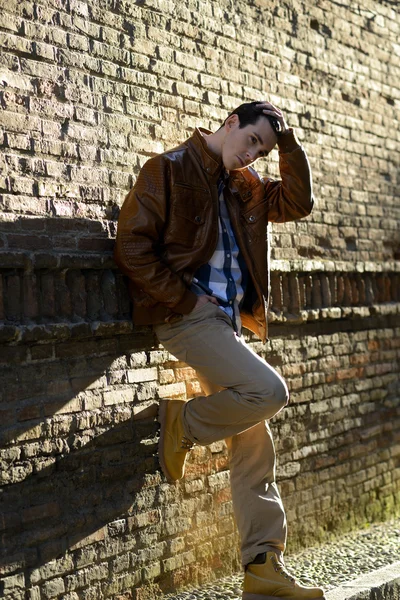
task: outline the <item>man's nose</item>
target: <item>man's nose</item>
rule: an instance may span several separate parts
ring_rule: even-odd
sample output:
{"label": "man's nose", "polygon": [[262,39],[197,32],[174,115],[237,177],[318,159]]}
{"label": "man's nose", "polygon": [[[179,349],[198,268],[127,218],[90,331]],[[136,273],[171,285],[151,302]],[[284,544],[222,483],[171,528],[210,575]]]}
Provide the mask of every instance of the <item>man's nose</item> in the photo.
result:
{"label": "man's nose", "polygon": [[254,153],[251,150],[247,150],[246,155],[247,163],[250,163],[254,161],[255,159]]}

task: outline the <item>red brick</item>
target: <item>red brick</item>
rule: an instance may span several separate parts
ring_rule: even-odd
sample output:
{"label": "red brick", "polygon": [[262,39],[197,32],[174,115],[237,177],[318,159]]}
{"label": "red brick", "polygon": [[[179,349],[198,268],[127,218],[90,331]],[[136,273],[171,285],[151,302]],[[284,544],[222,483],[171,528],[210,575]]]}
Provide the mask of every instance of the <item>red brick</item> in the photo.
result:
{"label": "red brick", "polygon": [[31,406],[27,406],[22,408],[17,411],[18,415],[18,421],[27,421],[39,418],[41,413],[40,405],[35,405]]}
{"label": "red brick", "polygon": [[35,520],[40,520],[57,516],[60,514],[60,507],[58,502],[52,502],[42,505],[36,506],[23,510],[22,515],[22,519],[23,523],[28,523]]}
{"label": "red brick", "polygon": [[358,378],[362,376],[363,369],[351,368],[349,369],[341,369],[336,372],[336,376],[338,380],[353,379]]}

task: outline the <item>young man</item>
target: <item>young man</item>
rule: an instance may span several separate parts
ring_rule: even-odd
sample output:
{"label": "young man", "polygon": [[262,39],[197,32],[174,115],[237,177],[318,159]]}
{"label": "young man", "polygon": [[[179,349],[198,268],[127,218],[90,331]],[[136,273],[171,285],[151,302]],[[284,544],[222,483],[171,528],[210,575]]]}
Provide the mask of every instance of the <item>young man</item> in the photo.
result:
{"label": "young man", "polygon": [[[279,374],[248,347],[241,336],[242,324],[265,342],[267,335],[267,312],[269,288],[267,223],[295,220],[307,216],[313,208],[311,174],[306,154],[280,110],[266,101],[240,105],[214,134],[199,128],[183,145],[148,160],[121,208],[115,252],[116,262],[129,279],[133,308],[133,319],[136,324],[153,324],[158,337],[166,349],[196,370],[205,395],[186,401],[164,399],[160,401],[159,419],[161,426],[159,451],[160,465],[169,482],[183,478],[187,454],[194,444],[206,445],[225,438],[229,449],[233,505],[241,540],[242,560],[246,570],[243,599],[323,598],[322,589],[301,587],[285,570],[282,556],[286,541],[286,518],[275,480],[275,453],[268,421],[289,401],[287,386]],[[267,155],[278,144],[281,181],[260,177],[250,166],[256,159]]]}

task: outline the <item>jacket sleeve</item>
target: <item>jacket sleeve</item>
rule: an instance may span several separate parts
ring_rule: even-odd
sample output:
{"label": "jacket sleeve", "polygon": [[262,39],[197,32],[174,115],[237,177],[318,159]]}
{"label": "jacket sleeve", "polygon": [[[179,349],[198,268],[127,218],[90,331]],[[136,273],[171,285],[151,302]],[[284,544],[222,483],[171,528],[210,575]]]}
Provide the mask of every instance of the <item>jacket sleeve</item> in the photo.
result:
{"label": "jacket sleeve", "polygon": [[125,199],[119,215],[116,243],[114,253],[115,261],[123,273],[128,276],[142,294],[149,296],[153,301],[163,304],[175,312],[185,314],[190,313],[197,301],[196,295],[190,291],[180,276],[172,271],[167,263],[162,260],[161,251],[161,244],[168,211],[169,192],[168,163],[162,156],[156,156],[145,163],[140,172],[137,181]]}
{"label": "jacket sleeve", "polygon": [[311,172],[306,152],[299,142],[293,130],[289,128],[289,131],[278,138],[279,156],[279,162],[281,181],[263,178],[268,206],[268,221],[280,223],[296,220],[307,216],[312,210],[314,203]]}

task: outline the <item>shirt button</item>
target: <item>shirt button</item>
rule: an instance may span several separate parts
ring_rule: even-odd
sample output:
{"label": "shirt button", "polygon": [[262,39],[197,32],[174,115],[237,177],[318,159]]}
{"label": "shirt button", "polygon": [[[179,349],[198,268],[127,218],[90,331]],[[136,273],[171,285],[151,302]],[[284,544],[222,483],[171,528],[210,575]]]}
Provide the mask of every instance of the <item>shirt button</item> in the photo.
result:
{"label": "shirt button", "polygon": [[233,303],[232,299],[231,301],[230,299],[229,304],[232,305]]}
{"label": "shirt button", "polygon": [[228,253],[227,254],[227,258],[230,258],[231,255]]}

